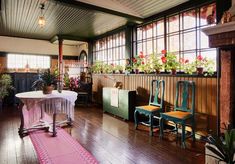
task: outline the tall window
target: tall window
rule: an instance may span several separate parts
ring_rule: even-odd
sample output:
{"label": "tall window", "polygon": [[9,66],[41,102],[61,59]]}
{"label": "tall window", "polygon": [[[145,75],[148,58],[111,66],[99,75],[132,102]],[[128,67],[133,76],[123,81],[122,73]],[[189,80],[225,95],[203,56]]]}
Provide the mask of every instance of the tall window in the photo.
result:
{"label": "tall window", "polygon": [[125,34],[124,32],[120,32],[120,33],[115,34],[95,41],[93,48],[93,60],[94,62],[99,61],[109,64],[124,65],[125,63],[126,56],[125,55]]}
{"label": "tall window", "polygon": [[[178,59],[183,58],[193,61],[198,55],[212,59],[216,62],[216,49],[212,48],[209,48],[208,42],[208,38],[201,30],[202,28],[214,25],[216,23],[208,25],[207,20],[209,15],[216,14],[216,8],[215,3],[207,5],[184,11],[179,12],[172,15],[168,15],[158,20],[152,22],[146,25],[141,26],[137,28],[137,36],[136,41],[137,49],[137,55],[141,50],[146,56],[154,52],[161,54],[161,50],[165,49],[169,52],[173,52],[177,55]],[[216,66],[214,66],[214,70],[216,71]]]}
{"label": "tall window", "polygon": [[27,64],[27,67],[34,69],[42,68],[43,69],[50,68],[50,56],[42,56],[34,55],[16,54],[8,54],[7,57],[7,67],[11,69],[21,68],[25,68]]}

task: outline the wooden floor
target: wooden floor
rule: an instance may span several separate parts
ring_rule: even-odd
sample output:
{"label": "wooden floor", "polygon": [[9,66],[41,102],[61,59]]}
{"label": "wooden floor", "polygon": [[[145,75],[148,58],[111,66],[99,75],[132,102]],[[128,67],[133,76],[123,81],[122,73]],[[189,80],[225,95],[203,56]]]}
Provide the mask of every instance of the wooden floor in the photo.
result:
{"label": "wooden floor", "polygon": [[[125,122],[108,114],[103,114],[101,108],[93,107],[77,107],[75,110],[75,121],[72,128],[66,128],[66,131],[70,133],[74,138],[92,154],[93,154],[100,163],[107,163],[122,164],[134,163],[147,164],[168,163],[181,164],[185,163],[189,164],[194,163],[204,163],[204,143],[198,141],[192,144],[191,140],[187,140],[187,149],[181,149],[179,140],[178,143],[174,134],[166,134],[163,140],[159,139],[158,133],[155,133],[153,137],[150,137],[148,131],[144,130],[142,126],[139,128],[143,130],[134,130],[134,122]],[[20,163],[24,164],[39,163],[32,144],[28,136],[27,136],[22,139],[18,136],[18,128],[20,123],[18,110],[13,108],[5,108],[0,113],[0,164],[9,164]]]}

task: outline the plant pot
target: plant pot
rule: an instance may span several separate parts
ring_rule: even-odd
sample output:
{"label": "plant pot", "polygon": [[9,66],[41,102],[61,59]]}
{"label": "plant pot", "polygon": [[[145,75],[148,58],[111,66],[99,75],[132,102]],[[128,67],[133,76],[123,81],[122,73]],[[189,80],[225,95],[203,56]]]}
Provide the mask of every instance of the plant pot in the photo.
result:
{"label": "plant pot", "polygon": [[203,67],[198,67],[197,70],[197,74],[199,75],[203,75]]}
{"label": "plant pot", "polygon": [[171,69],[171,73],[172,75],[176,75],[176,69]]}
{"label": "plant pot", "polygon": [[115,71],[112,71],[113,74],[115,74]]}
{"label": "plant pot", "polygon": [[139,69],[135,69],[135,74],[139,74]]}
{"label": "plant pot", "polygon": [[51,94],[53,89],[55,88],[52,86],[46,86],[44,87],[43,88],[43,94]]}
{"label": "plant pot", "polygon": [[160,70],[156,69],[155,72],[157,74],[161,73],[160,72]]}
{"label": "plant pot", "polygon": [[119,73],[122,74],[123,72],[123,70],[119,70]]}

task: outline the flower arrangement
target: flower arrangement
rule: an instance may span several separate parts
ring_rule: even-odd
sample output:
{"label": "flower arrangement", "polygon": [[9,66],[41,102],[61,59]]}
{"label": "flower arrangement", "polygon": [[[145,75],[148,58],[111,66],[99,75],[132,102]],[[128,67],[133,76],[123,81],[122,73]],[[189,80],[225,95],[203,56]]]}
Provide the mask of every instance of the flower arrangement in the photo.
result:
{"label": "flower arrangement", "polygon": [[192,62],[191,64],[188,59],[181,58],[180,61],[180,63],[182,67],[181,67],[184,71],[185,73],[189,74],[193,74],[194,71],[195,73],[195,67]]}
{"label": "flower arrangement", "polygon": [[162,55],[161,59],[164,66],[167,71],[171,70],[173,72],[174,70],[174,72],[179,68],[180,64],[178,60],[177,61],[177,56],[175,54],[167,52],[166,50],[162,50]]}
{"label": "flower arrangement", "polygon": [[70,90],[75,91],[79,88],[79,79],[76,77],[71,77],[69,80],[69,86]]}

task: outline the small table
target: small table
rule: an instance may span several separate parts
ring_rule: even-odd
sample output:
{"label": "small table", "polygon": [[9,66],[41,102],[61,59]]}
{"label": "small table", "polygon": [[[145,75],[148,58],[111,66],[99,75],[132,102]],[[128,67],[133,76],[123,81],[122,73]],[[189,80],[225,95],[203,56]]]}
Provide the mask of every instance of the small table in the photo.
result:
{"label": "small table", "polygon": [[[43,94],[42,91],[35,91],[19,93],[15,95],[18,98],[22,101],[24,105],[23,106],[21,110],[21,124],[19,129],[19,133],[20,137],[23,137],[29,133],[30,131],[38,129],[46,129],[53,133],[53,136],[56,136],[56,125],[58,125],[66,123],[70,125],[74,119],[74,104],[77,98],[77,94],[76,92],[64,90],[60,93],[58,91],[54,90],[53,90],[51,94]],[[59,122],[56,122],[56,114],[58,113],[63,113],[67,114],[67,119],[63,121]],[[50,123],[50,119],[46,113],[53,114],[53,121],[54,122]]]}

